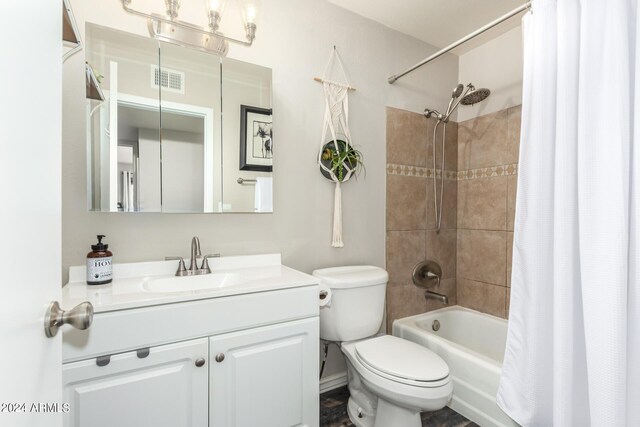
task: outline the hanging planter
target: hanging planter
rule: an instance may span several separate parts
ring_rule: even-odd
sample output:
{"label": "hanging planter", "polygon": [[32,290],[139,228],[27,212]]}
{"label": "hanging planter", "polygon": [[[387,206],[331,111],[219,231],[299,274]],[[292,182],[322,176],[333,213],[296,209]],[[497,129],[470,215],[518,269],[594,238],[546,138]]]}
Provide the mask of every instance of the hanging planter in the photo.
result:
{"label": "hanging planter", "polygon": [[343,140],[338,139],[337,141],[330,141],[322,147],[320,171],[325,178],[333,181],[332,173],[339,182],[342,182],[353,174],[358,175],[363,170],[365,170],[362,153],[348,144]]}
{"label": "hanging planter", "polygon": [[[325,108],[324,123],[317,161],[321,172],[324,177],[335,183],[332,246],[338,248],[344,247],[342,235],[342,204],[341,187],[342,183],[347,181],[364,167],[361,152],[353,148],[348,125],[349,112],[348,105],[348,92],[355,90],[349,83],[341,60],[334,45],[333,51],[322,78],[314,78],[322,84],[325,97]],[[325,78],[334,60],[340,66],[344,80],[344,84]],[[338,135],[344,139],[338,139]]]}

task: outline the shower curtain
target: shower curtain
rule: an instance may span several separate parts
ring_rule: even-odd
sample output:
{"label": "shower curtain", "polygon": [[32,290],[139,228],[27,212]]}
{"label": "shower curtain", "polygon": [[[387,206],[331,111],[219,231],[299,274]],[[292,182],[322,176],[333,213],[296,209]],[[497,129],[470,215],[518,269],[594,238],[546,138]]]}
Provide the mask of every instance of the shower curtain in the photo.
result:
{"label": "shower curtain", "polygon": [[508,337],[498,397],[498,405],[517,422],[525,426],[640,426],[640,334],[639,255],[638,251],[640,186],[640,50],[637,0],[533,0],[533,12],[524,17],[524,71],[522,125]]}

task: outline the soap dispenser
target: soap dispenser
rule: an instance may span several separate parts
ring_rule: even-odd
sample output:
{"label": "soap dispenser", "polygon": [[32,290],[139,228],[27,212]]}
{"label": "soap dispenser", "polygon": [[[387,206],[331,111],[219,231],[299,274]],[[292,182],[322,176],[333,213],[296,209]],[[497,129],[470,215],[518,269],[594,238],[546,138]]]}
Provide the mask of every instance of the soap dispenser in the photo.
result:
{"label": "soap dispenser", "polygon": [[107,236],[103,235],[97,235],[98,243],[91,246],[92,251],[87,254],[87,285],[99,285],[111,283],[113,275],[112,268],[112,252],[108,250],[108,244],[102,243],[102,239]]}

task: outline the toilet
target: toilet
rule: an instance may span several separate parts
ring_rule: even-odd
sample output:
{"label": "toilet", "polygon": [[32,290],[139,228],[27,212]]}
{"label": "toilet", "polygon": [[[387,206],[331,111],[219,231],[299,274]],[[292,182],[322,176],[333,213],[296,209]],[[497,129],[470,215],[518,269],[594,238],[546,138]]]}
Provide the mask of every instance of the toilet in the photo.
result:
{"label": "toilet", "polygon": [[449,368],[445,361],[432,351],[415,343],[394,336],[378,334],[383,320],[388,273],[383,269],[372,266],[350,266],[315,270],[312,274],[318,278],[322,286],[330,289],[330,302],[320,309],[320,338],[338,343],[347,361],[349,391],[351,396],[348,403],[348,412],[351,420],[357,427],[421,427],[420,412],[439,410],[447,404],[452,396],[453,388],[449,374]]}

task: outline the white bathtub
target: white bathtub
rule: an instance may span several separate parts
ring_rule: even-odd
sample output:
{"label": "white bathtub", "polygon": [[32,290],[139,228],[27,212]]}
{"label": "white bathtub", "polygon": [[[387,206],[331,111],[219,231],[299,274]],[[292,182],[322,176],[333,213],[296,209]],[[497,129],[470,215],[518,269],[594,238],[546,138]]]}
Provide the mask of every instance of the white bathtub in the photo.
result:
{"label": "white bathtub", "polygon": [[[440,355],[449,366],[454,388],[453,397],[448,406],[483,427],[496,426],[519,426],[496,405],[496,397],[500,377],[507,332],[507,321],[496,317],[458,306],[453,306],[423,314],[396,320],[393,324],[393,335],[415,342],[428,348]],[[433,331],[433,324],[436,319],[440,325],[439,331]]]}

